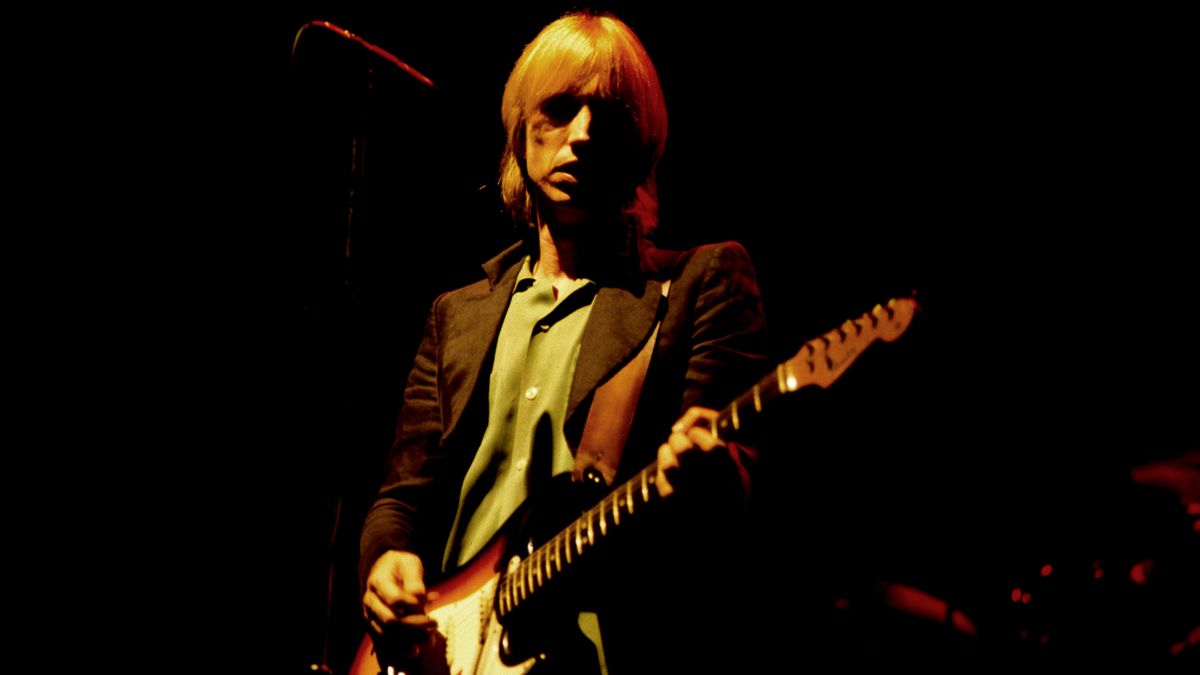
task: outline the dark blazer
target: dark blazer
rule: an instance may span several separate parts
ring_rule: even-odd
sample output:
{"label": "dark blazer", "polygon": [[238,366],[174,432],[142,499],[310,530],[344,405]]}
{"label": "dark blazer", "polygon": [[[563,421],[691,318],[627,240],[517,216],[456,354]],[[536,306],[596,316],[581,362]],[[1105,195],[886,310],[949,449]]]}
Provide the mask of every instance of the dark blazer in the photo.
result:
{"label": "dark blazer", "polygon": [[[680,252],[650,251],[640,272],[601,282],[585,331],[568,404],[565,431],[573,448],[578,442],[594,391],[639,352],[661,314],[662,323],[619,473],[628,475],[652,461],[672,422],[688,407],[696,405],[719,408],[757,380],[766,366],[765,324],[755,274],[745,249],[735,242],[728,242]],[[413,550],[423,555],[427,570],[436,569],[456,508],[459,490],[486,426],[488,384],[495,343],[526,249],[516,244],[482,266],[487,278],[439,297],[433,304],[406,388],[387,479],[367,517],[361,541],[360,579],[386,549]],[[662,279],[673,279],[667,299],[661,296]]]}

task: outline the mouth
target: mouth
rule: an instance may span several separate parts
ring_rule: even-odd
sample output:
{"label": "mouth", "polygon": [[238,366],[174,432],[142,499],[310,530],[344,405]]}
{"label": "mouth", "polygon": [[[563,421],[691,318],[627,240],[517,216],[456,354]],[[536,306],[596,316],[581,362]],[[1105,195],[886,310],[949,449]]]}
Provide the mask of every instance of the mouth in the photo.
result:
{"label": "mouth", "polygon": [[577,183],[582,176],[584,172],[582,165],[577,161],[573,161],[556,167],[551,173],[556,175],[567,182],[573,183]]}

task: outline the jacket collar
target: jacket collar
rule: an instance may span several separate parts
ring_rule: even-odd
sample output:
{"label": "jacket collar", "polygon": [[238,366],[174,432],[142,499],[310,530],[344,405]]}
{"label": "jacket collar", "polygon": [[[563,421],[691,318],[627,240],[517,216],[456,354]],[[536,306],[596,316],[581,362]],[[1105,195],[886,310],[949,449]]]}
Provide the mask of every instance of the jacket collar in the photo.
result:
{"label": "jacket collar", "polygon": [[[510,246],[482,265],[484,271],[489,283],[489,289],[494,291],[496,287],[507,272],[522,260],[526,254],[524,242],[518,242]],[[515,275],[516,270],[512,270]]]}
{"label": "jacket collar", "polygon": [[[634,269],[620,269],[597,281],[600,286],[585,328],[567,407],[567,420],[571,419],[580,404],[601,384],[636,355],[650,335],[665,305],[659,281],[648,278]],[[482,265],[490,286],[475,308],[474,326],[480,333],[471,352],[457,354],[469,375],[464,387],[453,402],[447,431],[454,426],[475,387],[489,379],[479,377],[499,331],[518,273],[518,265],[527,253],[524,243],[516,243]]]}

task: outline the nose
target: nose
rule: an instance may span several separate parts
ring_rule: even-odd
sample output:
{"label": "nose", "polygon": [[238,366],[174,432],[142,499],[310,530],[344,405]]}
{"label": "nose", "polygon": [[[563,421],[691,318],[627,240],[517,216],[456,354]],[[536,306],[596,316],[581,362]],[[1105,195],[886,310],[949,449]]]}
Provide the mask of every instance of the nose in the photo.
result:
{"label": "nose", "polygon": [[568,142],[573,144],[590,141],[590,134],[592,122],[592,112],[589,105],[584,103],[579,109],[569,125]]}

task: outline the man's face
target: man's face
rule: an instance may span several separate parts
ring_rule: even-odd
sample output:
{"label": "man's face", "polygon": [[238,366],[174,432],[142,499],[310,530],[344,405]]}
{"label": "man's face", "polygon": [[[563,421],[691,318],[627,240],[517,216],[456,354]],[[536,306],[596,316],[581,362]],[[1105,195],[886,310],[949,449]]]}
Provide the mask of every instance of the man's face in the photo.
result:
{"label": "man's face", "polygon": [[595,87],[585,87],[582,91],[557,94],[541,102],[531,114],[526,127],[526,170],[544,213],[561,223],[577,223],[586,218],[588,214],[621,205],[632,185],[629,178],[633,132],[632,122],[620,104],[589,95]]}

